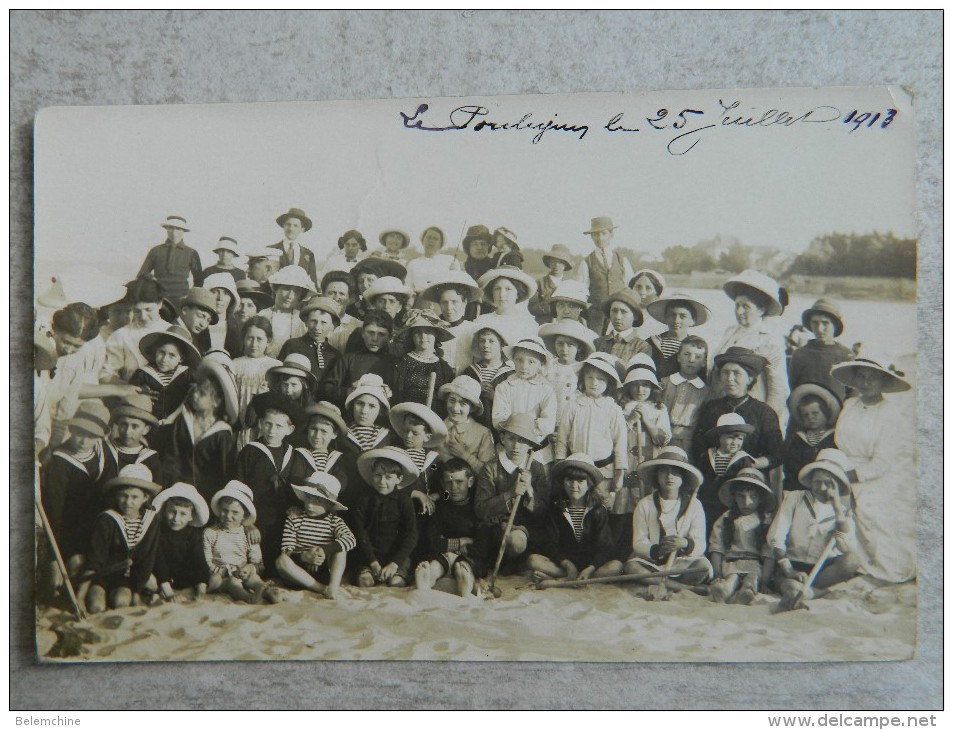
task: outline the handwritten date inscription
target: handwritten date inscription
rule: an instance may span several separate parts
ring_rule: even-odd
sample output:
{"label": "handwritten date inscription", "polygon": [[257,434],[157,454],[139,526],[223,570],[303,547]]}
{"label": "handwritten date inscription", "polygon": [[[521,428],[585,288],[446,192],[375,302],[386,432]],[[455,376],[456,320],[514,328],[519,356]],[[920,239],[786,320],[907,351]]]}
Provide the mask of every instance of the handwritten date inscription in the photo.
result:
{"label": "handwritten date inscription", "polygon": [[800,125],[825,125],[841,123],[848,128],[848,134],[867,129],[886,130],[899,114],[897,109],[862,111],[855,109],[846,114],[834,106],[822,105],[799,111],[745,109],[740,100],[726,101],[718,98],[717,105],[708,110],[701,108],[657,109],[647,114],[626,116],[629,112],[617,112],[605,124],[560,120],[555,113],[542,122],[529,111],[516,118],[495,118],[491,109],[482,105],[466,105],[455,108],[442,120],[430,112],[430,104],[420,103],[412,115],[400,112],[403,128],[427,132],[480,131],[501,132],[532,132],[531,142],[537,145],[548,131],[557,132],[570,139],[582,142],[593,129],[619,136],[636,135],[662,137],[670,154],[680,156],[689,152],[704,138],[718,129],[787,129]]}

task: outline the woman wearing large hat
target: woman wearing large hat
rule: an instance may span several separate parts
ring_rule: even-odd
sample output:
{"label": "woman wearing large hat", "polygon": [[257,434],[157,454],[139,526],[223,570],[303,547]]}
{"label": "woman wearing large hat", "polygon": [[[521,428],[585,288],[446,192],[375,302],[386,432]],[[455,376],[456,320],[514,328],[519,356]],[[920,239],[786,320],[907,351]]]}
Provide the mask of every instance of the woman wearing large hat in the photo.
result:
{"label": "woman wearing large hat", "polygon": [[780,464],[783,446],[782,435],[777,416],[774,410],[755,396],[757,380],[764,370],[767,362],[764,357],[746,348],[734,346],[715,357],[718,381],[723,394],[704,403],[698,410],[698,418],[692,442],[693,463],[701,463],[706,457],[708,431],[716,427],[719,417],[732,412],[742,417],[745,423],[753,427],[753,431],[746,436],[742,448],[755,459],[754,467],[766,472]]}
{"label": "woman wearing large hat", "polygon": [[317,293],[316,287],[305,270],[296,264],[283,267],[269,278],[269,283],[274,294],[274,303],[271,308],[261,311],[260,315],[270,320],[272,324],[273,338],[266,351],[268,357],[277,357],[286,341],[305,334],[306,328],[300,317],[300,308],[306,300]]}
{"label": "woman wearing large hat", "polygon": [[854,467],[850,475],[856,500],[856,516],[858,537],[864,556],[864,572],[876,578],[893,582],[903,582],[916,577],[917,496],[916,431],[912,426],[915,400],[906,395],[912,388],[905,374],[887,361],[859,358],[833,366],[832,374],[838,381],[859,393],[845,401],[835,429],[835,441]]}
{"label": "woman wearing large hat", "polygon": [[536,291],[536,281],[522,270],[512,267],[493,268],[481,276],[478,282],[483,291],[483,301],[492,311],[488,316],[499,320],[500,327],[511,333],[514,340],[535,336],[539,325],[527,309],[528,301]]}
{"label": "woman wearing large hat", "polygon": [[[717,356],[732,347],[746,348],[764,357],[766,362],[753,394],[772,408],[777,415],[783,429],[787,421],[786,400],[789,390],[787,376],[787,364],[783,337],[775,328],[772,318],[781,315],[788,302],[788,292],[769,276],[754,270],[746,270],[726,281],[723,288],[727,296],[734,301],[736,324],[727,329],[720,345],[712,351]],[[717,368],[711,373],[710,380],[715,397],[725,394],[718,381]]]}
{"label": "woman wearing large hat", "polygon": [[435,280],[418,295],[415,306],[424,306],[429,305],[437,309],[441,318],[455,338],[443,344],[444,358],[456,372],[460,372],[470,364],[470,348],[473,328],[471,319],[467,315],[469,304],[481,302],[482,291],[475,280],[466,273],[458,270],[450,270]]}

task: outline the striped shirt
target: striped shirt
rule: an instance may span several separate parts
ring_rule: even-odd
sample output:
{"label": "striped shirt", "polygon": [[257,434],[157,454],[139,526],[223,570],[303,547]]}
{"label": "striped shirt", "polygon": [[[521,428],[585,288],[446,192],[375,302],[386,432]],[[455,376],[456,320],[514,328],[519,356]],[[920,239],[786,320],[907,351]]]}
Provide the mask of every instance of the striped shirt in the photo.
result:
{"label": "striped shirt", "polygon": [[363,426],[353,425],[349,427],[349,432],[365,451],[374,447],[380,430],[378,426]]}
{"label": "striped shirt", "polygon": [[500,371],[504,369],[505,363],[501,363],[498,367],[487,367],[483,366],[478,363],[473,363],[472,367],[478,374],[482,384],[490,384]]}
{"label": "striped shirt", "polygon": [[408,454],[418,470],[424,470],[428,452],[425,448],[412,448],[410,449],[405,449],[406,453]]}
{"label": "striped shirt", "polygon": [[734,456],[733,454],[722,454],[720,451],[716,451],[714,457],[714,465],[716,474],[720,476],[724,475]]}
{"label": "striped shirt", "polygon": [[204,528],[203,537],[203,545],[206,560],[210,568],[225,567],[231,570],[248,564],[261,565],[263,561],[260,545],[250,543],[243,526],[232,530],[227,530],[219,525]]}
{"label": "striped shirt", "polygon": [[130,549],[136,548],[141,538],[141,530],[143,520],[141,516],[135,519],[129,519],[123,518],[124,531],[127,543]]}
{"label": "striped shirt", "polygon": [[803,432],[802,432],[807,443],[813,447],[816,447],[818,443],[824,439],[832,431],[828,430],[824,430],[812,431],[808,430]]}
{"label": "striped shirt", "polygon": [[313,458],[318,471],[327,471],[327,464],[330,454],[329,452],[320,452],[312,449],[310,452]]}
{"label": "striped shirt", "polygon": [[152,374],[162,383],[163,387],[167,387],[175,377],[179,371],[179,367],[170,371],[161,372],[156,369],[152,369]]}
{"label": "striped shirt", "polygon": [[663,335],[659,335],[658,340],[662,353],[665,358],[669,358],[677,353],[681,345],[681,340],[673,337],[667,337]]}
{"label": "striped shirt", "polygon": [[581,541],[583,536],[583,521],[586,510],[586,506],[575,507],[571,506],[567,506],[566,511],[569,517],[573,530],[577,542]]}
{"label": "striped shirt", "polygon": [[320,546],[332,553],[351,551],[356,545],[356,539],[349,527],[340,517],[332,513],[326,513],[318,517],[309,515],[298,507],[290,508],[285,521],[281,547],[283,553],[296,553]]}

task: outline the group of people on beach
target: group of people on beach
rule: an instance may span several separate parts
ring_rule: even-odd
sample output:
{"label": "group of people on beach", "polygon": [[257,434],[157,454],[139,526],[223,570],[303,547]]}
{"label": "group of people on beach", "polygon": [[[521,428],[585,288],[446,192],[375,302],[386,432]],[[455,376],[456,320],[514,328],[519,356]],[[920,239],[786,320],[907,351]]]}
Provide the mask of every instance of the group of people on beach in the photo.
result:
{"label": "group of people on beach", "polygon": [[432,225],[421,233],[422,256],[407,257],[411,236],[400,230],[383,231],[374,252],[356,229],[338,238],[336,255],[319,257],[299,240],[313,225],[306,213],[294,207],[276,218],[283,240],[260,250],[243,250],[236,238],[222,235],[209,268],[183,240],[189,225],[180,215],[166,219],[167,240],[149,251],[137,276],[120,290],[100,281],[78,298],[65,274],[36,301],[53,314],[36,322],[34,418],[42,528],[37,579],[47,602],[69,586],[92,613],[133,604],[185,600],[220,591],[247,602],[279,601],[288,588],[335,598],[343,585],[431,588],[446,577],[462,597],[478,594],[499,575],[523,572],[532,580],[575,582],[616,577],[643,586],[642,597],[659,597],[659,588],[704,587],[713,600],[750,604],[759,593],[779,593],[788,607],[861,573],[879,581],[902,582],[916,578],[916,476],[913,434],[902,399],[911,384],[892,365],[856,355],[837,340],[847,326],[836,302],[822,297],[801,315],[813,338],[789,355],[773,321],[788,304],[786,291],[761,271],[746,270],[723,283],[737,320],[715,347],[691,331],[712,317],[708,307],[689,294],[670,291],[658,270],[634,270],[607,216],[591,219],[592,251],[580,260],[558,243],[542,259],[549,272],[537,280],[524,270],[519,238],[506,227],[469,226],[460,246],[465,257],[447,253],[444,231]]}

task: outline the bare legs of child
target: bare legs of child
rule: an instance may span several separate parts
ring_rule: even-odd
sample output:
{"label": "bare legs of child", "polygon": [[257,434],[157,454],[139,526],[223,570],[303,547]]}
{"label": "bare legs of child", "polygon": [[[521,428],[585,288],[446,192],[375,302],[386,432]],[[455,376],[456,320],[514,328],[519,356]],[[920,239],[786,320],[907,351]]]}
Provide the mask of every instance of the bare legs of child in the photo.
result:
{"label": "bare legs of child", "polygon": [[526,565],[527,569],[532,571],[534,579],[543,580],[551,578],[567,578],[572,581],[581,578],[613,576],[621,574],[622,570],[621,561],[611,560],[587,574],[583,576],[572,563],[558,565],[547,557],[539,554],[532,554],[527,558]]}
{"label": "bare legs of child", "polygon": [[[87,609],[93,614],[103,612],[107,607],[107,593],[105,588],[99,585],[90,585],[86,598]],[[120,587],[112,590],[108,595],[108,607],[113,608],[123,608],[132,605],[133,601],[133,594],[130,588],[124,587]]]}
{"label": "bare legs of child", "polygon": [[849,580],[857,575],[861,564],[859,558],[856,553],[847,553],[839,556],[828,562],[826,566],[819,572],[811,587],[806,586],[806,575],[801,573],[798,578],[781,578],[778,582],[778,588],[782,596],[780,607],[785,610],[794,607],[799,599],[808,600],[824,595],[831,586]]}
{"label": "bare legs of child", "polygon": [[212,573],[208,585],[208,593],[225,592],[234,600],[258,604],[267,585],[257,574],[256,570],[248,565],[249,573],[244,578],[236,575],[225,575],[218,573]]}
{"label": "bare legs of child", "polygon": [[750,606],[759,590],[759,579],[757,573],[750,572],[742,574],[735,573],[712,581],[710,588],[711,601],[725,603],[736,603]]}
{"label": "bare legs of child", "polygon": [[[648,600],[667,597],[664,589],[659,590],[663,586],[679,589],[683,588],[685,584],[696,585],[708,579],[706,575],[700,574],[683,580],[679,578],[681,585],[674,583],[667,578],[646,578],[642,583],[649,586],[649,590],[642,596]],[[626,575],[651,575],[655,572],[636,559],[631,558],[624,564],[623,571]],[[689,571],[703,568],[710,571],[710,563],[704,558],[694,558],[682,563],[677,566],[680,570]]]}
{"label": "bare legs of child", "polygon": [[300,566],[286,553],[281,553],[276,562],[276,567],[279,574],[285,581],[333,600],[341,594],[341,582],[345,568],[346,560],[346,553],[340,552],[329,556],[328,563],[330,578],[328,584],[324,585],[317,580],[314,575]]}
{"label": "bare legs of child", "polygon": [[[429,590],[433,588],[438,580],[446,574],[444,567],[437,559],[419,563],[415,572],[415,585],[418,590]],[[458,559],[453,564],[451,571],[456,582],[458,595],[465,598],[469,597],[474,594],[475,578],[472,567],[468,561]]]}

